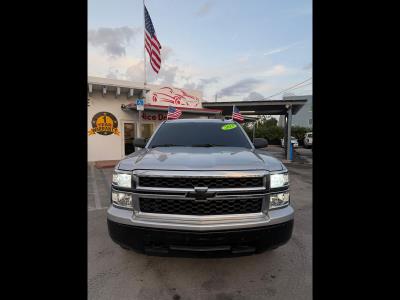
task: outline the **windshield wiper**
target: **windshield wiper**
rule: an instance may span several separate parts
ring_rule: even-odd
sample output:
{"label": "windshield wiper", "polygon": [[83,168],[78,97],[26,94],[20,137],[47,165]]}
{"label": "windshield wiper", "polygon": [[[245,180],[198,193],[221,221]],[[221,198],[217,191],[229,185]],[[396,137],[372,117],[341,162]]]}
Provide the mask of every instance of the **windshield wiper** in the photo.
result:
{"label": "windshield wiper", "polygon": [[170,144],[162,144],[158,145],[154,145],[149,148],[164,147],[173,147],[178,146],[182,146],[184,145]]}
{"label": "windshield wiper", "polygon": [[208,143],[204,143],[206,144],[194,144],[190,146],[193,147],[212,147],[223,146],[225,145],[214,144]]}

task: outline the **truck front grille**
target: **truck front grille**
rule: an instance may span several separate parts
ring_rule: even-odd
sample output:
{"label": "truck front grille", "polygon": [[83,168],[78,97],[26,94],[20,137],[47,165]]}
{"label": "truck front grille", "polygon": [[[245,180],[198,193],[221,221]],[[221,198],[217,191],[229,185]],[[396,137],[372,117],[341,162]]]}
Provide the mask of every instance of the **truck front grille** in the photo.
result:
{"label": "truck front grille", "polygon": [[148,213],[171,214],[194,215],[214,215],[237,214],[256,213],[261,212],[262,206],[262,198],[237,199],[219,200],[208,200],[203,202],[196,200],[173,199],[139,198],[140,211]]}
{"label": "truck front grille", "polygon": [[208,187],[209,189],[216,188],[242,188],[263,187],[263,177],[243,177],[239,178],[211,177],[144,177],[139,177],[139,186],[143,187],[174,188],[187,188],[191,189],[195,187]]}

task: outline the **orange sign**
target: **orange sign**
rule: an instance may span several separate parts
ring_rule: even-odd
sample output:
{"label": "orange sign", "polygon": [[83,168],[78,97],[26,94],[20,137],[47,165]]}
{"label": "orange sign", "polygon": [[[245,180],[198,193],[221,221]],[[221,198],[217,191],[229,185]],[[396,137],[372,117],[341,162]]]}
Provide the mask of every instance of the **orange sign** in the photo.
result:
{"label": "orange sign", "polygon": [[119,136],[120,135],[120,131],[118,129],[118,122],[115,116],[112,114],[108,112],[98,112],[92,119],[92,127],[88,132],[89,135],[99,134],[102,135],[109,135],[114,134]]}

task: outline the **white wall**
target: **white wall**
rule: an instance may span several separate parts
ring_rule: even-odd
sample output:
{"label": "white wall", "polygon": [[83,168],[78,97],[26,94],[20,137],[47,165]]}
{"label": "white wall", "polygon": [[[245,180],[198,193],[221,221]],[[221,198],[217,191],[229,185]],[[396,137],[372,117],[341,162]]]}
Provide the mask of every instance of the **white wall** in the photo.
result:
{"label": "white wall", "polygon": [[[115,92],[110,92],[103,96],[100,91],[95,90],[88,96],[89,100],[87,125],[88,124],[87,130],[89,131],[92,127],[92,119],[94,115],[100,112],[108,112],[113,114],[116,118],[118,122],[118,128],[120,132],[119,136],[114,134],[108,135],[99,135],[101,134],[88,135],[88,161],[120,160],[124,155],[124,142],[123,121],[127,121],[134,122],[136,126],[136,136],[138,136],[138,131],[139,129],[137,125],[138,115],[138,111],[123,111],[120,106],[123,104],[135,103],[137,98],[136,96],[128,99],[126,95],[121,94],[117,99],[115,96]],[[148,123],[153,123],[154,131],[165,118],[166,120],[167,111],[149,111],[147,110],[142,112],[141,124]],[[183,113],[181,118],[208,118],[207,116],[203,116],[196,114]],[[153,104],[150,100],[147,102]],[[143,118],[144,115],[147,119]]]}
{"label": "white wall", "polygon": [[120,137],[114,134],[108,135],[99,135],[101,134],[88,135],[88,161],[117,160],[121,159],[122,157],[124,143],[123,134],[122,120],[136,120],[136,112],[124,112],[121,108],[121,104],[127,104],[136,101],[135,97],[128,99],[124,96],[121,96],[115,99],[115,94],[106,94],[103,98],[102,94],[97,91],[89,95],[90,102],[90,106],[88,106],[88,131],[92,128],[91,123],[93,117],[96,113],[104,111],[112,113],[118,119],[118,128],[120,132]]}

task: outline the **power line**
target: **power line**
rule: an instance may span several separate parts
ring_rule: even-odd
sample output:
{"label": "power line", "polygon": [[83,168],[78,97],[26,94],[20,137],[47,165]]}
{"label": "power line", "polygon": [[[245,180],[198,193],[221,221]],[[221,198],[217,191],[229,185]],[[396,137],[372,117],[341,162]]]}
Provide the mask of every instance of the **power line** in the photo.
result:
{"label": "power line", "polygon": [[312,85],[312,81],[311,83],[308,83],[294,88],[290,90],[290,92],[297,89],[302,88],[309,85]]}
{"label": "power line", "polygon": [[[307,83],[306,82],[312,79],[312,77],[309,78],[301,82],[283,90],[282,90],[278,93],[272,95],[268,97],[254,100],[252,101],[262,101],[267,100],[271,98],[284,93],[285,92],[286,92],[298,89],[312,84],[312,82],[308,83]],[[235,98],[239,100],[237,101],[243,101],[243,97],[241,96],[229,96],[230,99]],[[217,99],[215,99],[215,102],[217,102]]]}
{"label": "power line", "polygon": [[[282,93],[296,89],[296,87],[297,87],[312,79],[312,77],[310,77],[310,78],[304,81],[290,87],[283,90],[278,93],[272,95],[266,98],[262,99],[263,100],[267,100],[278,95],[282,94]],[[310,84],[303,85],[305,86],[313,83],[308,83]]]}
{"label": "power line", "polygon": [[[261,99],[261,101],[263,100],[267,100],[273,97],[281,94],[287,91],[294,90],[294,88],[312,79],[312,77],[311,77],[306,80],[290,87],[283,90],[278,93],[272,95],[266,98]],[[307,84],[303,86],[305,86],[313,83],[309,83]]]}
{"label": "power line", "polygon": [[[307,86],[312,85],[312,83],[307,83],[309,84],[304,84],[300,86],[294,88],[287,92],[285,92],[282,94],[282,98],[289,96],[299,96],[301,95],[298,95],[298,91],[295,95],[294,91],[300,89],[301,89]],[[304,93],[303,94],[307,92],[308,93],[313,90],[301,90],[300,93]]]}

